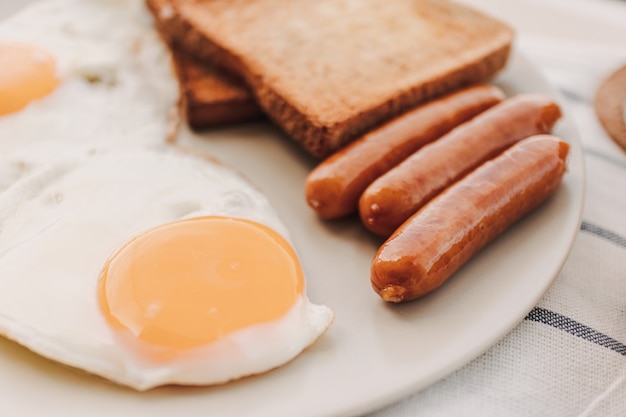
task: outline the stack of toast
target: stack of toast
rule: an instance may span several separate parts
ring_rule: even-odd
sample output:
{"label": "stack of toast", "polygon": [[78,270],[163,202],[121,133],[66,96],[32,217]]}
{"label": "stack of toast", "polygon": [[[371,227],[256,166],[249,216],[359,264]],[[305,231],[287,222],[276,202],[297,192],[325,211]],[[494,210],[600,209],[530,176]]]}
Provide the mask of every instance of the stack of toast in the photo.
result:
{"label": "stack of toast", "polygon": [[510,53],[514,32],[506,24],[464,5],[445,0],[321,0],[313,2],[306,0],[147,0],[158,28],[173,49],[185,95],[189,124],[196,129],[266,117],[315,158],[326,157],[364,133],[428,100],[470,84],[488,80],[505,67]]}

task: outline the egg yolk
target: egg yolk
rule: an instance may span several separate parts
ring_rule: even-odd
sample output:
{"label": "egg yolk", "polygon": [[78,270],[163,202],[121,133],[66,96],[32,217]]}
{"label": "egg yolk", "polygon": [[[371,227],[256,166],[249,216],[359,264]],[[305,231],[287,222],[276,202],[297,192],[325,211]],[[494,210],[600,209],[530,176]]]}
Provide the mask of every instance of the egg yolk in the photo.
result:
{"label": "egg yolk", "polygon": [[143,341],[153,345],[178,350],[199,347],[245,327],[278,319],[288,311],[303,291],[304,281],[302,269],[295,253],[290,244],[269,227],[247,220],[223,217],[201,217],[172,222],[157,227],[135,237],[118,250],[107,262],[100,276],[99,297],[102,310],[109,323],[118,328],[126,329]]}
{"label": "egg yolk", "polygon": [[43,97],[52,92],[58,83],[56,75],[56,67],[54,59],[45,51],[36,47],[24,44],[0,42],[0,116],[15,112],[23,108],[33,101]]}

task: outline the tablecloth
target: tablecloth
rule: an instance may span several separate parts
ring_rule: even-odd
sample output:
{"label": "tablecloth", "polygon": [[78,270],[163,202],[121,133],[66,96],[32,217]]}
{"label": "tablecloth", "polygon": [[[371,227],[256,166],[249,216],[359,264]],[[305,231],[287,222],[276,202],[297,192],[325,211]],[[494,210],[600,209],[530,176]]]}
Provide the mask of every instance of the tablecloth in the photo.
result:
{"label": "tablecloth", "polygon": [[440,416],[556,416],[626,416],[626,153],[607,136],[596,116],[593,105],[596,91],[601,82],[619,67],[626,64],[626,2],[591,0],[527,1],[485,2],[484,8],[509,22],[516,28],[519,48],[559,90],[567,103],[566,110],[574,119],[582,138],[586,171],[585,204],[579,233],[564,267],[540,302],[514,330],[484,354],[443,380],[400,402],[373,413],[369,417]]}

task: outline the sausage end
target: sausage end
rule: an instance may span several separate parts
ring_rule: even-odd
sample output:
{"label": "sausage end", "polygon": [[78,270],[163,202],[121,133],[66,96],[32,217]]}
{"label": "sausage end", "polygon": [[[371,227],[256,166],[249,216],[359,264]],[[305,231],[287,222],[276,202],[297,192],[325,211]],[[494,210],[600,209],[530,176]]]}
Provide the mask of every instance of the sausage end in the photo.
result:
{"label": "sausage end", "polygon": [[388,285],[379,292],[380,297],[386,302],[399,303],[404,301],[406,293],[406,288],[396,285]]}

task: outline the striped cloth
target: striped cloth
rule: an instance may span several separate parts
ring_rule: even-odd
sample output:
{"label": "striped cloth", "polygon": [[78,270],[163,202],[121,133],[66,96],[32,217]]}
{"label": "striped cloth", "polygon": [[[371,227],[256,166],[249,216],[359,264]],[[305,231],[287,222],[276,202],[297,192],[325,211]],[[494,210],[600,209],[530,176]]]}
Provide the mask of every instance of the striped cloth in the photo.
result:
{"label": "striped cloth", "polygon": [[[445,379],[403,401],[369,415],[369,417],[448,416],[514,417],[555,416],[599,417],[626,416],[626,154],[607,136],[597,119],[593,107],[594,94],[601,81],[620,66],[626,64],[626,36],[623,40],[623,48],[590,43],[581,47],[579,42],[550,36],[526,35],[522,32],[520,36],[520,47],[567,99],[569,112],[574,118],[582,136],[586,169],[586,198],[582,225],[570,255],[561,272],[541,301],[518,327],[483,355]],[[623,7],[622,21],[626,30],[626,1],[612,2]],[[581,9],[581,0],[571,2]],[[580,29],[592,33],[590,27]]]}

